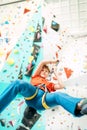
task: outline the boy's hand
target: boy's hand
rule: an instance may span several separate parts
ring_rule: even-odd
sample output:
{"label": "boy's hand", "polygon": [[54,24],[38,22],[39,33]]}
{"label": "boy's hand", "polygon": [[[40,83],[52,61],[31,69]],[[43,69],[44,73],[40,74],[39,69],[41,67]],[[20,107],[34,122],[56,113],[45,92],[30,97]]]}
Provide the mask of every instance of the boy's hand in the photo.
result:
{"label": "boy's hand", "polygon": [[53,60],[55,61],[50,61],[50,64],[54,63],[58,63],[60,61],[58,60]]}

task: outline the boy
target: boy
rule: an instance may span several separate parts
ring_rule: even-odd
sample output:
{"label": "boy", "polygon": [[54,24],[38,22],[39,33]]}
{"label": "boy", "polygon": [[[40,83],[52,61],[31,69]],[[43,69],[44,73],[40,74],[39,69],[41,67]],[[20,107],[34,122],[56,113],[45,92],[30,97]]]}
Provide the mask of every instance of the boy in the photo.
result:
{"label": "boy", "polygon": [[[49,83],[46,79],[48,75],[49,70],[45,67],[43,66],[50,63],[50,61],[42,61],[38,67],[31,80],[31,84],[26,82],[22,80],[17,80],[11,83],[4,91],[0,96],[0,114],[9,104],[16,96],[19,92],[25,99],[25,101],[28,106],[33,108],[37,110],[43,110],[48,109],[55,106],[60,105],[65,109],[72,114],[76,116],[81,116],[85,114],[87,114],[87,99],[73,97],[67,94],[60,92],[54,91],[58,89],[58,88],[62,88],[65,86],[62,86],[61,82],[59,82],[60,86],[60,87],[52,83]],[[56,61],[51,61],[51,63],[56,63]],[[44,87],[47,88],[46,92],[45,91]],[[48,89],[49,92],[47,92]],[[36,87],[37,86],[39,87]]]}

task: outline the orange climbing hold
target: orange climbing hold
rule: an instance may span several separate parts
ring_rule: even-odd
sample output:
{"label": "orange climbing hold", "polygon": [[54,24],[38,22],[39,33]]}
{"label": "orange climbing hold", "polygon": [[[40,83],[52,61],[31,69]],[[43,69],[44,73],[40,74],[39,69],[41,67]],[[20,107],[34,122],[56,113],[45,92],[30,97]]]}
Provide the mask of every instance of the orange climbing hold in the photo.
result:
{"label": "orange climbing hold", "polygon": [[58,60],[58,52],[56,52],[56,57]]}
{"label": "orange climbing hold", "polygon": [[61,49],[62,48],[58,45],[55,45],[57,46],[60,51]]}
{"label": "orange climbing hold", "polygon": [[24,10],[24,14],[30,12],[30,10],[26,8]]}
{"label": "orange climbing hold", "polygon": [[68,68],[64,67],[64,70],[67,78],[69,78],[72,74],[73,72],[74,71]]}

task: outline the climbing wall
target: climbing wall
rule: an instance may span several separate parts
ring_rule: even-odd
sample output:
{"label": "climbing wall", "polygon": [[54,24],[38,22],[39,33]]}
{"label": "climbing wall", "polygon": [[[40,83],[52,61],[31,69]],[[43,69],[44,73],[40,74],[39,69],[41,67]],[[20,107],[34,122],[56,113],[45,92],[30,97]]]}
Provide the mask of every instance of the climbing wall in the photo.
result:
{"label": "climbing wall", "polygon": [[[0,81],[0,93],[7,87],[9,83],[17,79],[22,79],[28,82],[30,81],[30,76],[26,76],[25,74],[27,66],[31,63],[32,59],[32,57],[35,62],[35,65],[32,71],[33,71],[36,69],[37,65],[43,57],[42,52],[43,52],[42,43],[42,26],[41,7],[41,2],[39,1],[35,2],[33,1],[29,1],[31,2],[26,1],[26,2],[20,4],[16,4],[13,6],[7,5],[8,7],[7,7],[4,12],[3,9],[5,7],[1,7],[1,12],[4,14],[7,10],[7,13],[11,12],[9,16],[8,14],[8,17],[4,16],[2,16],[2,20],[3,19],[0,24],[1,28],[0,33],[0,49],[1,47],[0,56],[1,61]],[[0,114],[0,129],[3,130],[16,130],[20,125],[24,125],[22,123],[23,113],[26,107],[26,105],[22,96],[18,94],[14,101],[12,101],[10,105]],[[44,121],[42,117],[41,117],[39,121],[35,127],[33,123],[34,129],[38,128],[43,128],[44,126]],[[15,10],[16,12],[13,11],[13,8],[16,5]],[[42,112],[40,112],[40,115],[42,115]],[[9,6],[12,8],[8,9]],[[38,53],[36,52],[37,50],[38,52]],[[36,121],[33,122],[36,123]]]}
{"label": "climbing wall", "polygon": [[[43,10],[48,11],[48,13],[47,14],[43,12],[43,16],[45,20],[43,30],[43,49],[44,47],[43,57],[47,60],[52,60],[57,58],[59,59],[59,63],[55,66],[53,65],[49,65],[49,66],[51,70],[56,67],[56,71],[58,76],[61,78],[65,85],[65,88],[61,90],[57,90],[59,91],[70,94],[70,95],[78,97],[87,97],[87,53],[87,37],[75,37],[71,35],[70,28],[69,29],[66,25],[65,28],[63,23],[63,27],[60,21],[61,18],[57,16],[56,15],[57,11],[58,12],[55,8],[58,6],[56,1],[56,5],[52,5],[52,9],[50,5],[51,4],[44,4],[44,6]],[[45,130],[87,130],[87,126],[86,119],[87,121],[87,116],[82,116],[84,117],[78,118],[73,116],[64,109],[61,107],[59,106],[46,111],[45,111],[44,115],[46,120],[46,125]],[[49,78],[55,83],[56,82],[57,84],[57,79],[54,74]],[[57,29],[59,23],[59,29]],[[54,27],[52,27],[52,22],[53,24]]]}
{"label": "climbing wall", "polygon": [[[29,3],[29,1],[25,2],[22,4],[17,4],[14,9],[14,11],[12,6],[11,5],[8,12],[8,8],[0,7],[1,12],[2,16],[2,20],[0,22],[0,71],[0,93],[5,89],[8,84],[8,83],[13,81],[19,77],[29,82],[30,78],[30,77],[25,75],[27,65],[29,64],[32,59],[32,53],[34,58],[35,56],[33,52],[34,46],[34,44],[40,47],[39,54],[36,61],[34,70],[33,71],[36,69],[37,65],[42,59],[51,60],[58,58],[60,62],[56,65],[57,69],[57,73],[62,79],[65,84],[65,89],[61,90],[60,90],[73,96],[82,97],[87,97],[87,79],[86,81],[87,73],[87,37],[80,37],[76,38],[71,35],[70,29],[60,23],[60,21],[56,20],[55,10],[55,6],[49,9],[48,5],[47,8],[43,8],[41,6],[41,5],[40,1],[35,1],[31,0]],[[39,119],[31,129],[34,130],[87,130],[87,126],[86,119],[87,121],[87,116],[82,116],[84,117],[78,118],[73,116],[69,113],[65,111],[62,107],[58,106],[58,107],[53,108],[44,112],[39,112],[41,116]],[[20,96],[22,95],[18,95],[16,98],[7,108],[0,116],[0,129],[3,130],[14,130],[19,127],[17,126],[23,125],[21,122],[26,105],[25,106],[24,99]],[[37,33],[37,27],[38,23],[40,24],[43,35],[41,32]],[[56,77],[53,75],[49,78],[55,82],[57,82]],[[42,26],[42,20],[40,16],[42,12],[47,12],[43,15],[43,29]],[[56,67],[54,66],[50,66],[50,68]],[[41,13],[41,8],[44,9]],[[47,6],[44,3],[45,7]],[[7,15],[3,15],[3,13],[5,14]],[[42,35],[42,40],[41,38]]]}

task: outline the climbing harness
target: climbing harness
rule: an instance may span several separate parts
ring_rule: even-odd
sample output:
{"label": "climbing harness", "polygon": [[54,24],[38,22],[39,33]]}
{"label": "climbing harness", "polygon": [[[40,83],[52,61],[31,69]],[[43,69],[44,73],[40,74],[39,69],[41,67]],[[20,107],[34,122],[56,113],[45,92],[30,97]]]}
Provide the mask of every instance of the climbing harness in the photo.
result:
{"label": "climbing harness", "polygon": [[38,91],[42,85],[43,89],[44,87],[45,92],[42,97],[42,105],[45,109],[49,109],[50,107],[46,104],[45,99],[46,95],[48,92],[48,91],[45,84],[40,84],[37,88],[35,92],[32,96],[28,97],[25,97],[25,100],[31,100],[35,98],[38,93]]}

